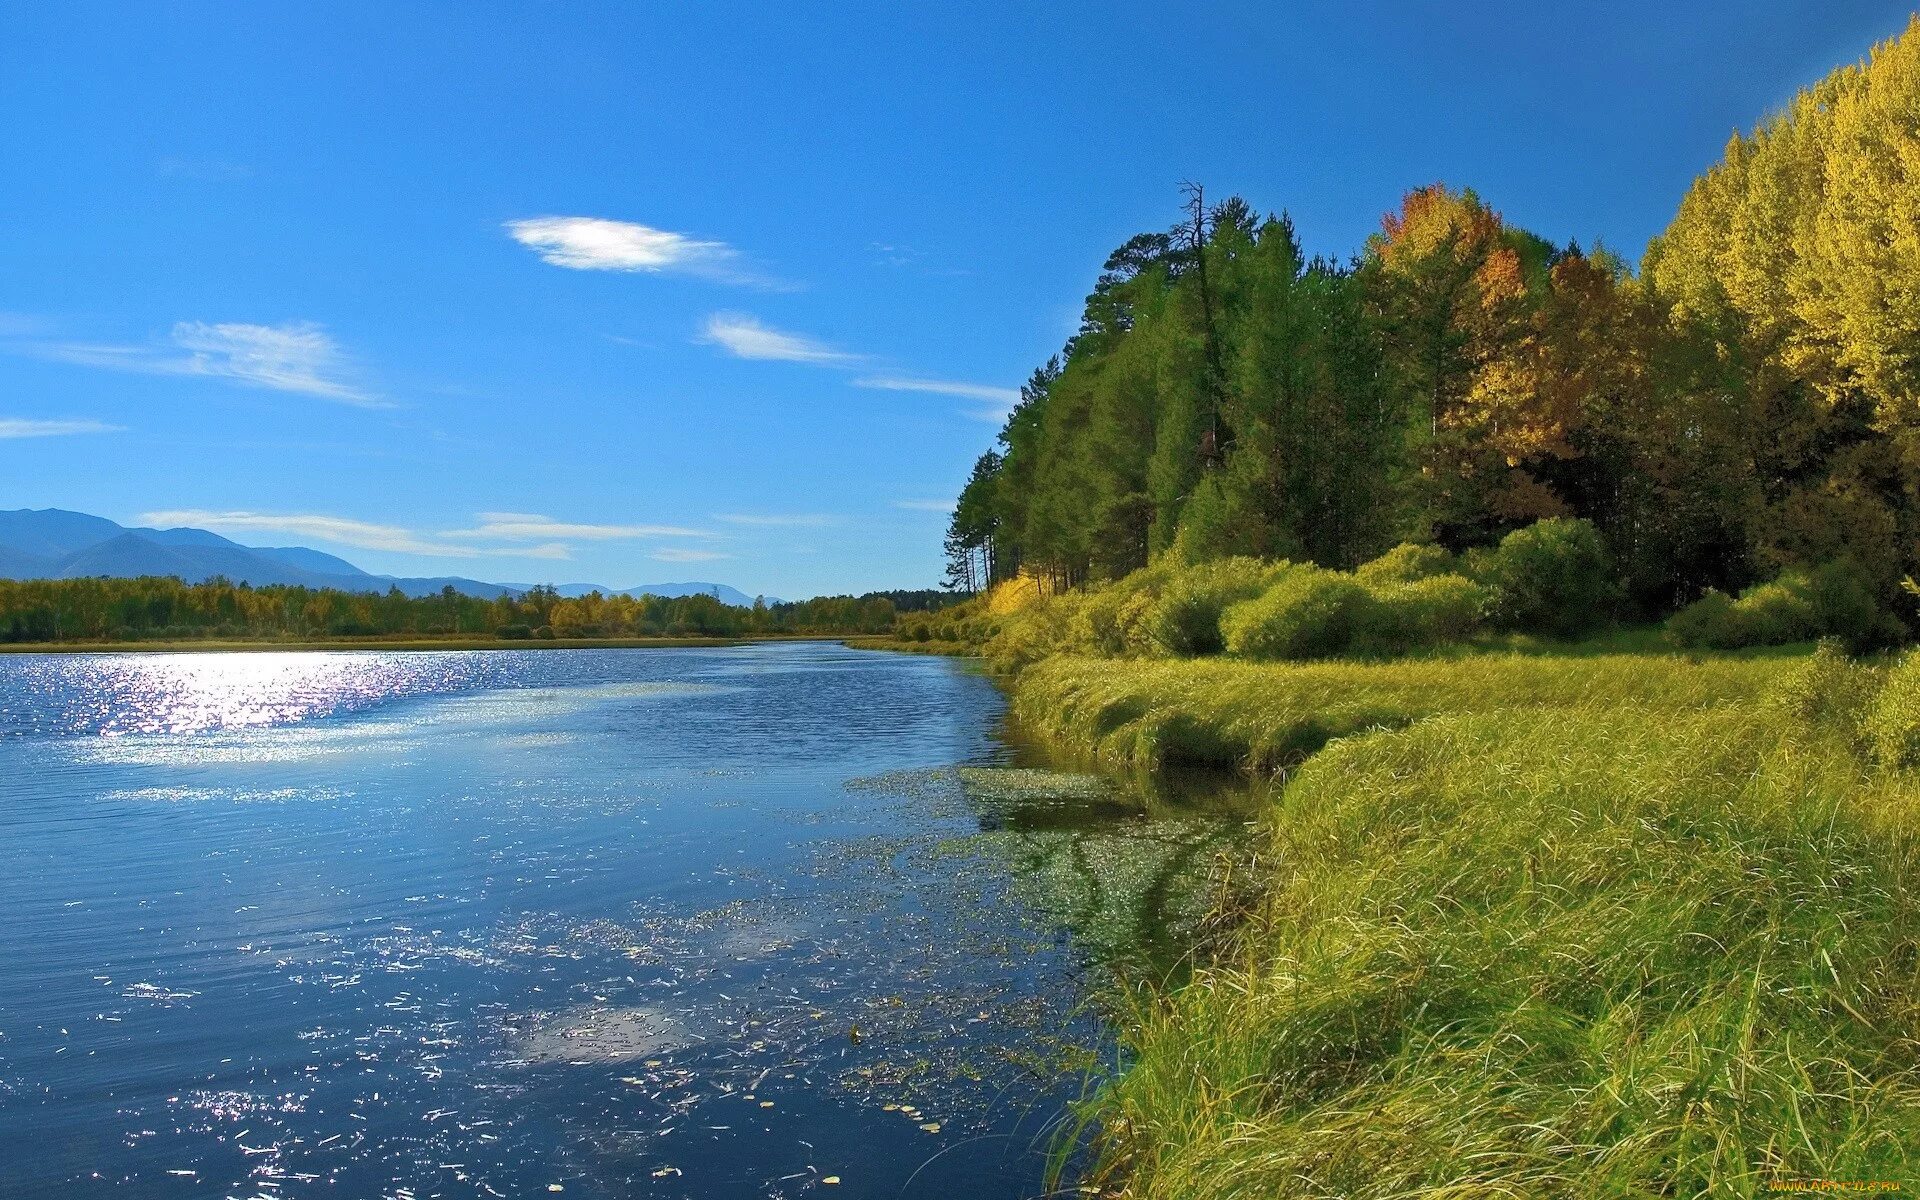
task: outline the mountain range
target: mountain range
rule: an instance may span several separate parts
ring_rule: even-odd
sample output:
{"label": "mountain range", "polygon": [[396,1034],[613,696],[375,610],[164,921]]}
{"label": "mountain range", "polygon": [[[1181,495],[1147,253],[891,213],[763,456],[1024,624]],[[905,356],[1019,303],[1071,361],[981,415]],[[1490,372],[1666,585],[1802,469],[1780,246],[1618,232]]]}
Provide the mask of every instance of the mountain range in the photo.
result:
{"label": "mountain range", "polygon": [[[532,585],[491,583],[460,577],[400,577],[372,574],[339,557],[304,547],[249,547],[203,529],[126,527],[106,518],[58,509],[28,510],[0,511],[0,578],[21,580],[105,577],[174,576],[193,584],[217,577],[258,586],[286,585],[360,592],[384,592],[393,586],[410,596],[430,595],[450,586],[461,593],[488,599],[524,592]],[[709,592],[726,604],[751,605],[754,598],[730,586],[705,582],[651,583],[621,589],[589,584],[557,585],[563,596],[581,596],[589,593],[672,596]]]}

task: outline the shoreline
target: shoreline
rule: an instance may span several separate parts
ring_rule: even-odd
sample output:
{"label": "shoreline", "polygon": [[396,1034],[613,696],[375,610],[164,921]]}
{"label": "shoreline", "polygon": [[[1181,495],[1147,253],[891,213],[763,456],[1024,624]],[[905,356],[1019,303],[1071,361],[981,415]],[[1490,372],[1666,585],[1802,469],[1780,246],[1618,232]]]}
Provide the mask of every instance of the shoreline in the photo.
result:
{"label": "shoreline", "polygon": [[454,651],[552,649],[711,648],[762,642],[799,641],[848,641],[841,635],[762,634],[733,637],[670,637],[519,639],[467,637],[427,638],[355,638],[269,640],[255,638],[89,642],[0,643],[0,654],[247,652],[277,651],[294,652],[353,650]]}

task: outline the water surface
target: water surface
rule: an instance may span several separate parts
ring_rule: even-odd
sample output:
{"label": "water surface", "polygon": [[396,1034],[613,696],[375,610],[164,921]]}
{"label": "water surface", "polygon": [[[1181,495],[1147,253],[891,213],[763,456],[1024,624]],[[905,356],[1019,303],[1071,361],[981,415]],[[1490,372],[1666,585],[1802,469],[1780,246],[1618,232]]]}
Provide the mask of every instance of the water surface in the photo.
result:
{"label": "water surface", "polygon": [[1232,820],[1194,813],[1150,820],[1089,784],[1018,771],[997,733],[1003,705],[991,683],[946,660],[787,644],[680,650],[15,656],[0,665],[0,1195],[92,1196],[705,1196],[1035,1196],[1061,1110],[1113,1057],[1089,999],[1122,961],[1161,954]]}

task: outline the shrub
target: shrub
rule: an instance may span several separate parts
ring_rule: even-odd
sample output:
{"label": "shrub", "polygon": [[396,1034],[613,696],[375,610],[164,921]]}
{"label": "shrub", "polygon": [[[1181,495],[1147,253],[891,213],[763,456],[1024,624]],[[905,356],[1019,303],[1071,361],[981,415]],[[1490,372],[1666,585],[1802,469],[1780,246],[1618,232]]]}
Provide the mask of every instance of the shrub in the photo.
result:
{"label": "shrub", "polygon": [[1388,654],[1464,641],[1478,633],[1490,593],[1485,588],[1458,574],[1442,574],[1408,582],[1369,587],[1372,603],[1362,606],[1355,641],[1356,648],[1369,653]]}
{"label": "shrub", "polygon": [[1866,721],[1882,682],[1876,669],[1849,660],[1839,639],[1822,639],[1814,654],[1784,674],[1766,698],[1767,705],[1785,718],[1791,727],[1836,735],[1855,750],[1866,749]]}
{"label": "shrub", "polygon": [[1920,652],[1908,652],[1888,673],[1866,716],[1865,733],[1875,759],[1886,767],[1900,769],[1920,766]]}
{"label": "shrub", "polygon": [[1046,597],[1037,579],[1026,575],[1021,575],[994,585],[986,594],[986,607],[989,614],[995,616],[1007,616],[1037,603]]}
{"label": "shrub", "polygon": [[1197,564],[1173,573],[1145,614],[1145,629],[1157,651],[1168,656],[1185,657],[1218,653],[1223,648],[1222,615],[1230,606],[1260,595],[1272,581],[1288,572],[1288,563],[1267,564],[1253,558],[1235,557]]}
{"label": "shrub", "polygon": [[533,630],[529,625],[521,623],[502,625],[495,633],[498,638],[510,640],[521,640],[533,638]]}
{"label": "shrub", "polygon": [[1148,622],[1157,594],[1159,580],[1144,570],[1090,592],[1077,615],[1073,635],[1074,642],[1087,646],[1090,653],[1108,657],[1133,657],[1153,653],[1154,645]]}
{"label": "shrub", "polygon": [[1395,583],[1410,583],[1455,572],[1459,569],[1453,555],[1440,546],[1402,543],[1378,558],[1354,568],[1354,576],[1371,587]]}
{"label": "shrub", "polygon": [[1058,595],[1033,597],[1021,607],[1004,615],[998,629],[986,646],[986,652],[1000,671],[1017,671],[1046,657],[1076,649],[1074,638],[1075,617],[1085,601],[1084,593],[1068,591]]}
{"label": "shrub", "polygon": [[1838,638],[1854,651],[1882,649],[1904,640],[1905,631],[1899,620],[1883,608],[1857,568],[1846,561],[1833,561],[1804,575],[1803,594],[1814,611],[1819,633]]}
{"label": "shrub", "polygon": [[1335,656],[1349,649],[1373,599],[1366,588],[1350,576],[1311,567],[1294,568],[1258,597],[1236,605],[1227,612],[1222,622],[1227,649],[1239,656],[1257,659],[1307,659]]}
{"label": "shrub", "polygon": [[1582,519],[1554,518],[1543,520],[1507,535],[1494,549],[1474,551],[1467,558],[1468,574],[1491,591],[1491,616],[1504,628],[1572,638],[1590,630],[1609,618],[1616,598],[1611,559],[1593,523]]}
{"label": "shrub", "polygon": [[1745,627],[1733,599],[1717,589],[1709,589],[1698,599],[1669,618],[1666,629],[1669,638],[1683,647],[1705,649],[1732,649],[1747,645]]}
{"label": "shrub", "polygon": [[1680,645],[1692,648],[1722,649],[1785,644],[1831,635],[1857,651],[1882,647],[1899,640],[1900,623],[1883,610],[1852,567],[1836,561],[1809,572],[1790,569],[1772,581],[1749,588],[1736,600],[1712,590],[1668,620],[1668,636]]}
{"label": "shrub", "polygon": [[1818,613],[1804,592],[1804,576],[1783,576],[1776,580],[1751,587],[1743,592],[1735,606],[1748,645],[1782,645],[1814,639],[1821,631]]}

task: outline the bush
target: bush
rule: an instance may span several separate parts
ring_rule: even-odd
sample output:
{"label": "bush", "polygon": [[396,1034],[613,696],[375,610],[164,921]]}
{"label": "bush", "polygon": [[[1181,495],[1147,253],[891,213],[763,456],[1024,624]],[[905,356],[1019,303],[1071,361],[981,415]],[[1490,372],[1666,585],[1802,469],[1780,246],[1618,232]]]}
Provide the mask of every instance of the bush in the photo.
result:
{"label": "bush", "polygon": [[1355,577],[1371,587],[1395,583],[1410,583],[1457,572],[1458,566],[1453,555],[1440,546],[1402,543],[1378,558],[1354,568]]}
{"label": "bush", "polygon": [[1348,651],[1359,628],[1368,620],[1372,597],[1366,588],[1350,576],[1311,567],[1296,567],[1260,596],[1233,606],[1221,620],[1227,649],[1238,656],[1256,659],[1293,660],[1329,657]]}
{"label": "bush", "polygon": [[1897,618],[1883,608],[1857,568],[1847,561],[1835,561],[1823,565],[1804,575],[1803,594],[1814,611],[1818,629],[1822,635],[1838,638],[1854,651],[1883,649],[1903,641],[1906,631]]}
{"label": "bush", "polygon": [[1721,649],[1787,644],[1819,637],[1835,637],[1854,650],[1876,649],[1898,641],[1901,631],[1898,622],[1881,608],[1853,567],[1836,561],[1809,572],[1790,570],[1772,581],[1749,588],[1736,600],[1712,590],[1668,620],[1668,636],[1688,648]]}
{"label": "bush", "polygon": [[1866,716],[1865,733],[1874,757],[1883,766],[1900,770],[1920,766],[1920,652],[1908,652],[1888,673]]}
{"label": "bush", "polygon": [[1747,645],[1745,627],[1733,599],[1717,589],[1708,589],[1700,598],[1674,614],[1667,622],[1666,629],[1669,639],[1683,647],[1699,649],[1732,649]]}
{"label": "bush", "polygon": [[1084,600],[1083,593],[1068,591],[1058,595],[1036,597],[1002,617],[998,630],[987,644],[986,651],[998,670],[1017,671],[1034,662],[1073,649],[1073,621]]}
{"label": "bush", "polygon": [[1782,645],[1814,639],[1821,631],[1818,613],[1804,592],[1804,577],[1784,575],[1777,580],[1752,587],[1743,592],[1734,607],[1748,645]]}
{"label": "bush", "polygon": [[1256,559],[1239,557],[1192,565],[1173,573],[1145,614],[1144,625],[1154,647],[1162,654],[1178,658],[1218,653],[1223,647],[1222,615],[1230,606],[1260,595],[1273,581],[1289,571],[1288,563],[1267,564]]}
{"label": "bush", "polygon": [[1866,721],[1881,685],[1878,670],[1849,660],[1839,639],[1823,639],[1813,655],[1786,673],[1766,698],[1767,705],[1786,719],[1790,727],[1836,735],[1855,751],[1866,749]]}
{"label": "bush", "polygon": [[1609,619],[1617,596],[1610,557],[1593,523],[1582,519],[1552,518],[1510,533],[1494,549],[1471,552],[1467,559],[1468,574],[1491,592],[1491,615],[1502,628],[1565,637],[1581,635]]}
{"label": "bush", "polygon": [[534,636],[532,628],[528,624],[516,623],[501,626],[495,633],[498,638],[510,640],[522,640],[529,639]]}
{"label": "bush", "polygon": [[1090,653],[1106,657],[1134,657],[1152,653],[1155,647],[1148,622],[1157,594],[1158,581],[1142,571],[1089,593],[1076,618],[1073,640],[1088,647]]}
{"label": "bush", "polygon": [[1389,654],[1465,641],[1478,633],[1489,598],[1488,590],[1459,574],[1443,574],[1408,582],[1369,587],[1372,603],[1362,607],[1355,642],[1356,648],[1370,654]]}

